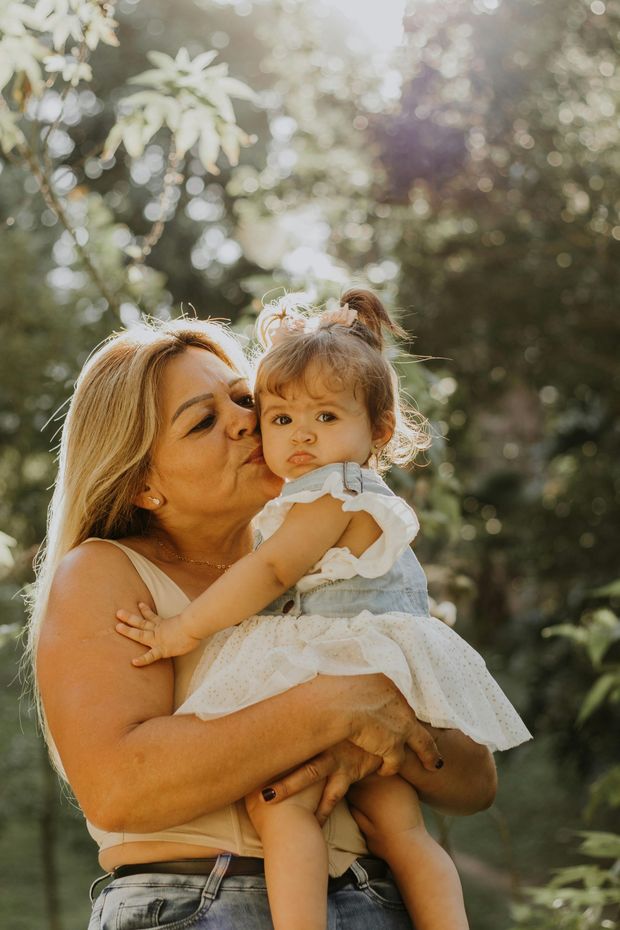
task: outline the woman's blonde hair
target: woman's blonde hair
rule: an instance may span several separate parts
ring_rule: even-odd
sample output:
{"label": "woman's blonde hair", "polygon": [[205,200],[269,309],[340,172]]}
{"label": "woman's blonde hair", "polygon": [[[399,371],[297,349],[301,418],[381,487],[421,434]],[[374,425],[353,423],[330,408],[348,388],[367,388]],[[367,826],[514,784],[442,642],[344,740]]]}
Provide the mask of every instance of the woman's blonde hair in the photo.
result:
{"label": "woman's blonde hair", "polygon": [[158,433],[160,399],[159,386],[167,362],[191,346],[203,348],[244,376],[249,376],[248,365],[234,336],[220,323],[181,318],[170,322],[149,320],[110,337],[92,354],[79,375],[63,426],[58,459],[58,473],[49,510],[46,539],[36,559],[36,580],[28,597],[30,612],[27,654],[34,672],[36,661],[36,648],[53,578],[60,562],[67,553],[90,537],[114,539],[144,533],[149,524],[149,513],[135,505],[135,498],[146,486],[151,454]]}
{"label": "woman's blonde hair", "polygon": [[[355,288],[344,293],[340,300],[341,309],[349,319],[342,323],[340,313],[328,310],[311,312],[306,304],[299,304],[304,313],[298,314],[288,298],[263,309],[256,326],[267,350],[259,361],[255,385],[257,406],[260,412],[261,391],[281,395],[287,386],[302,383],[311,394],[312,385],[306,382],[309,366],[318,365],[322,374],[338,389],[346,385],[361,390],[372,429],[393,426],[392,437],[377,456],[377,467],[380,472],[387,470],[391,464],[407,464],[430,445],[430,433],[427,420],[419,411],[404,402],[399,389],[398,375],[385,353],[384,331],[402,339],[408,334],[391,319],[379,298],[371,291]],[[270,348],[271,334],[278,333],[277,342]]]}

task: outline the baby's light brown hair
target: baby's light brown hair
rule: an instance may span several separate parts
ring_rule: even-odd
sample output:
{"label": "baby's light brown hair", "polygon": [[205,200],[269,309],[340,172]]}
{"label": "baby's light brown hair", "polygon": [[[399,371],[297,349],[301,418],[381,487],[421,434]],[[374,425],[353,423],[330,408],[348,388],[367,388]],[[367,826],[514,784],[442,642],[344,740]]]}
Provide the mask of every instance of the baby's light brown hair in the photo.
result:
{"label": "baby's light brown hair", "polygon": [[[378,471],[384,471],[392,464],[403,465],[413,460],[418,452],[430,446],[430,436],[427,419],[416,410],[405,403],[400,393],[398,375],[384,352],[385,347],[384,332],[404,339],[407,333],[392,320],[378,297],[369,290],[355,288],[343,293],[340,306],[354,312],[356,317],[351,324],[330,321],[330,312],[326,310],[323,323],[320,312],[305,317],[276,303],[265,308],[259,317],[258,330],[267,349],[259,363],[256,376],[255,391],[259,416],[261,395],[266,392],[283,396],[288,386],[301,385],[312,397],[312,385],[308,380],[308,371],[319,374],[326,385],[339,390],[351,386],[355,393],[360,392],[366,407],[372,431],[392,428],[392,437],[377,456]],[[269,329],[283,320],[291,324],[277,345],[269,346]],[[319,323],[314,327],[304,327],[304,320]],[[282,326],[278,324],[278,332],[282,337]]]}

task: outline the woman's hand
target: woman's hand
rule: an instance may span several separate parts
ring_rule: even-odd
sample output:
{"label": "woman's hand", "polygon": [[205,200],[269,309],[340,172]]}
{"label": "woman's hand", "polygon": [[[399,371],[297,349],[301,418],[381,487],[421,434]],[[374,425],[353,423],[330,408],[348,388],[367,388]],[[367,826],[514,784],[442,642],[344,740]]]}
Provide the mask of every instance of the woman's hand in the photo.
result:
{"label": "woman's hand", "polygon": [[367,676],[368,687],[364,689],[356,706],[349,738],[354,744],[374,756],[379,756],[381,760],[379,774],[383,776],[395,775],[405,763],[405,751],[408,746],[415,754],[425,770],[433,772],[443,767],[443,761],[433,737],[417,717],[395,685],[383,675]]}
{"label": "woman's hand", "polygon": [[317,812],[318,819],[322,824],[338,802],[344,797],[350,785],[375,772],[381,775],[393,775],[405,764],[406,757],[412,749],[421,768],[429,772],[437,773],[443,763],[433,737],[419,721],[399,691],[384,675],[352,676],[342,702],[349,705],[349,740],[341,742],[317,755],[300,767],[263,789],[263,796],[268,803],[284,799],[323,779],[327,781]]}
{"label": "woman's hand", "polygon": [[299,768],[289,773],[263,790],[263,798],[270,803],[275,803],[296,794],[315,783],[325,779],[323,792],[315,815],[322,827],[336,805],[346,794],[352,784],[377,771],[381,765],[381,759],[365,751],[349,741],[343,741],[311,759]]}

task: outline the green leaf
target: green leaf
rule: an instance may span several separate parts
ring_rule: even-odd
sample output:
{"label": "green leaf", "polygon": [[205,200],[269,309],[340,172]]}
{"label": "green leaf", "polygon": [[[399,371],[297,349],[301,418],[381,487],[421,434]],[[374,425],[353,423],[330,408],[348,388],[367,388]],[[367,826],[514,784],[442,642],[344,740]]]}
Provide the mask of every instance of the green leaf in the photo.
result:
{"label": "green leaf", "polygon": [[217,56],[219,54],[217,50],[211,50],[197,55],[191,64],[193,71],[203,71]]}
{"label": "green leaf", "polygon": [[110,159],[115,153],[123,138],[124,127],[122,122],[118,121],[111,129],[105,141],[101,159],[105,160]]}
{"label": "green leaf", "polygon": [[0,531],[0,568],[11,568],[14,564],[14,559],[11,550],[16,544],[16,540],[4,532]]}
{"label": "green leaf", "polygon": [[594,589],[592,593],[596,596],[607,597],[611,597],[620,596],[620,578],[606,585],[596,589]]}
{"label": "green leaf", "polygon": [[617,765],[604,774],[594,782],[590,789],[590,800],[586,809],[586,817],[592,817],[596,810],[603,804],[616,808],[620,807],[620,765]]}
{"label": "green leaf", "polygon": [[237,79],[229,77],[220,78],[220,84],[223,90],[228,94],[239,99],[243,99],[252,101],[256,101],[257,97],[255,91],[250,87]]}
{"label": "green leaf", "polygon": [[142,120],[132,119],[125,122],[122,135],[123,141],[129,155],[133,158],[137,158],[141,156],[144,150],[145,145],[144,132],[144,124]]}
{"label": "green leaf", "polygon": [[587,637],[586,631],[583,627],[579,627],[572,624],[559,624],[551,627],[547,627],[542,630],[542,636],[545,638],[551,638],[556,636],[565,637],[581,644],[585,644]]}
{"label": "green leaf", "polygon": [[586,647],[593,665],[597,666],[600,662],[612,643],[620,639],[620,621],[612,611],[605,608],[595,611],[589,615],[586,628],[588,632]]}
{"label": "green leaf", "polygon": [[586,696],[582,704],[576,721],[577,726],[581,726],[598,708],[608,697],[613,689],[620,684],[620,673],[616,672],[610,672],[597,679]]}
{"label": "green leaf", "polygon": [[202,131],[199,146],[199,156],[200,160],[206,169],[213,174],[219,174],[219,169],[217,168],[216,161],[219,153],[220,145],[219,136],[214,126],[205,126]]}
{"label": "green leaf", "polygon": [[186,110],[180,117],[177,128],[175,132],[175,141],[178,155],[181,157],[186,153],[197,140],[201,131],[201,124],[198,112],[195,110]]}
{"label": "green leaf", "polygon": [[586,864],[564,868],[557,870],[548,886],[557,888],[577,882],[582,882],[587,887],[593,887],[600,886],[607,878],[607,873],[601,869],[596,865],[584,865]]}
{"label": "green leaf", "polygon": [[239,141],[239,137],[236,126],[226,125],[221,128],[220,135],[221,147],[228,160],[233,167],[238,164],[240,148]]}
{"label": "green leaf", "polygon": [[203,95],[213,104],[225,122],[234,123],[235,119],[234,111],[229,97],[221,88],[219,82],[209,82],[208,86],[202,89]]}
{"label": "green leaf", "polygon": [[595,857],[620,859],[620,835],[606,832],[594,831],[585,831],[578,834],[584,838],[580,848],[584,854]]}
{"label": "green leaf", "polygon": [[147,51],[147,58],[160,69],[167,72],[174,73],[177,71],[177,66],[175,60],[165,53],[156,50]]}

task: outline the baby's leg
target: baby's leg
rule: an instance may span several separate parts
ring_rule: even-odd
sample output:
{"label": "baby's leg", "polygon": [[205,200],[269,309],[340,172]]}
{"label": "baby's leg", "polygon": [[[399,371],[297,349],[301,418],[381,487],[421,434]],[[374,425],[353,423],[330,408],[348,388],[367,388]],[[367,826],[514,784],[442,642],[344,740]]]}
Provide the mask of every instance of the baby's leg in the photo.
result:
{"label": "baby's leg", "polygon": [[274,930],[325,930],[327,923],[327,896],[328,864],[326,843],[315,814],[322,793],[324,781],[285,800],[271,804],[264,802],[258,790],[246,798],[246,808],[254,826],[262,841],[264,851],[266,884]]}
{"label": "baby's leg", "polygon": [[385,777],[374,775],[366,778],[351,787],[347,795],[354,816],[365,836],[370,850],[389,864],[410,915],[417,930],[468,930],[469,926],[466,916],[460,882],[455,866],[447,853],[426,831],[416,792],[401,776]]}

